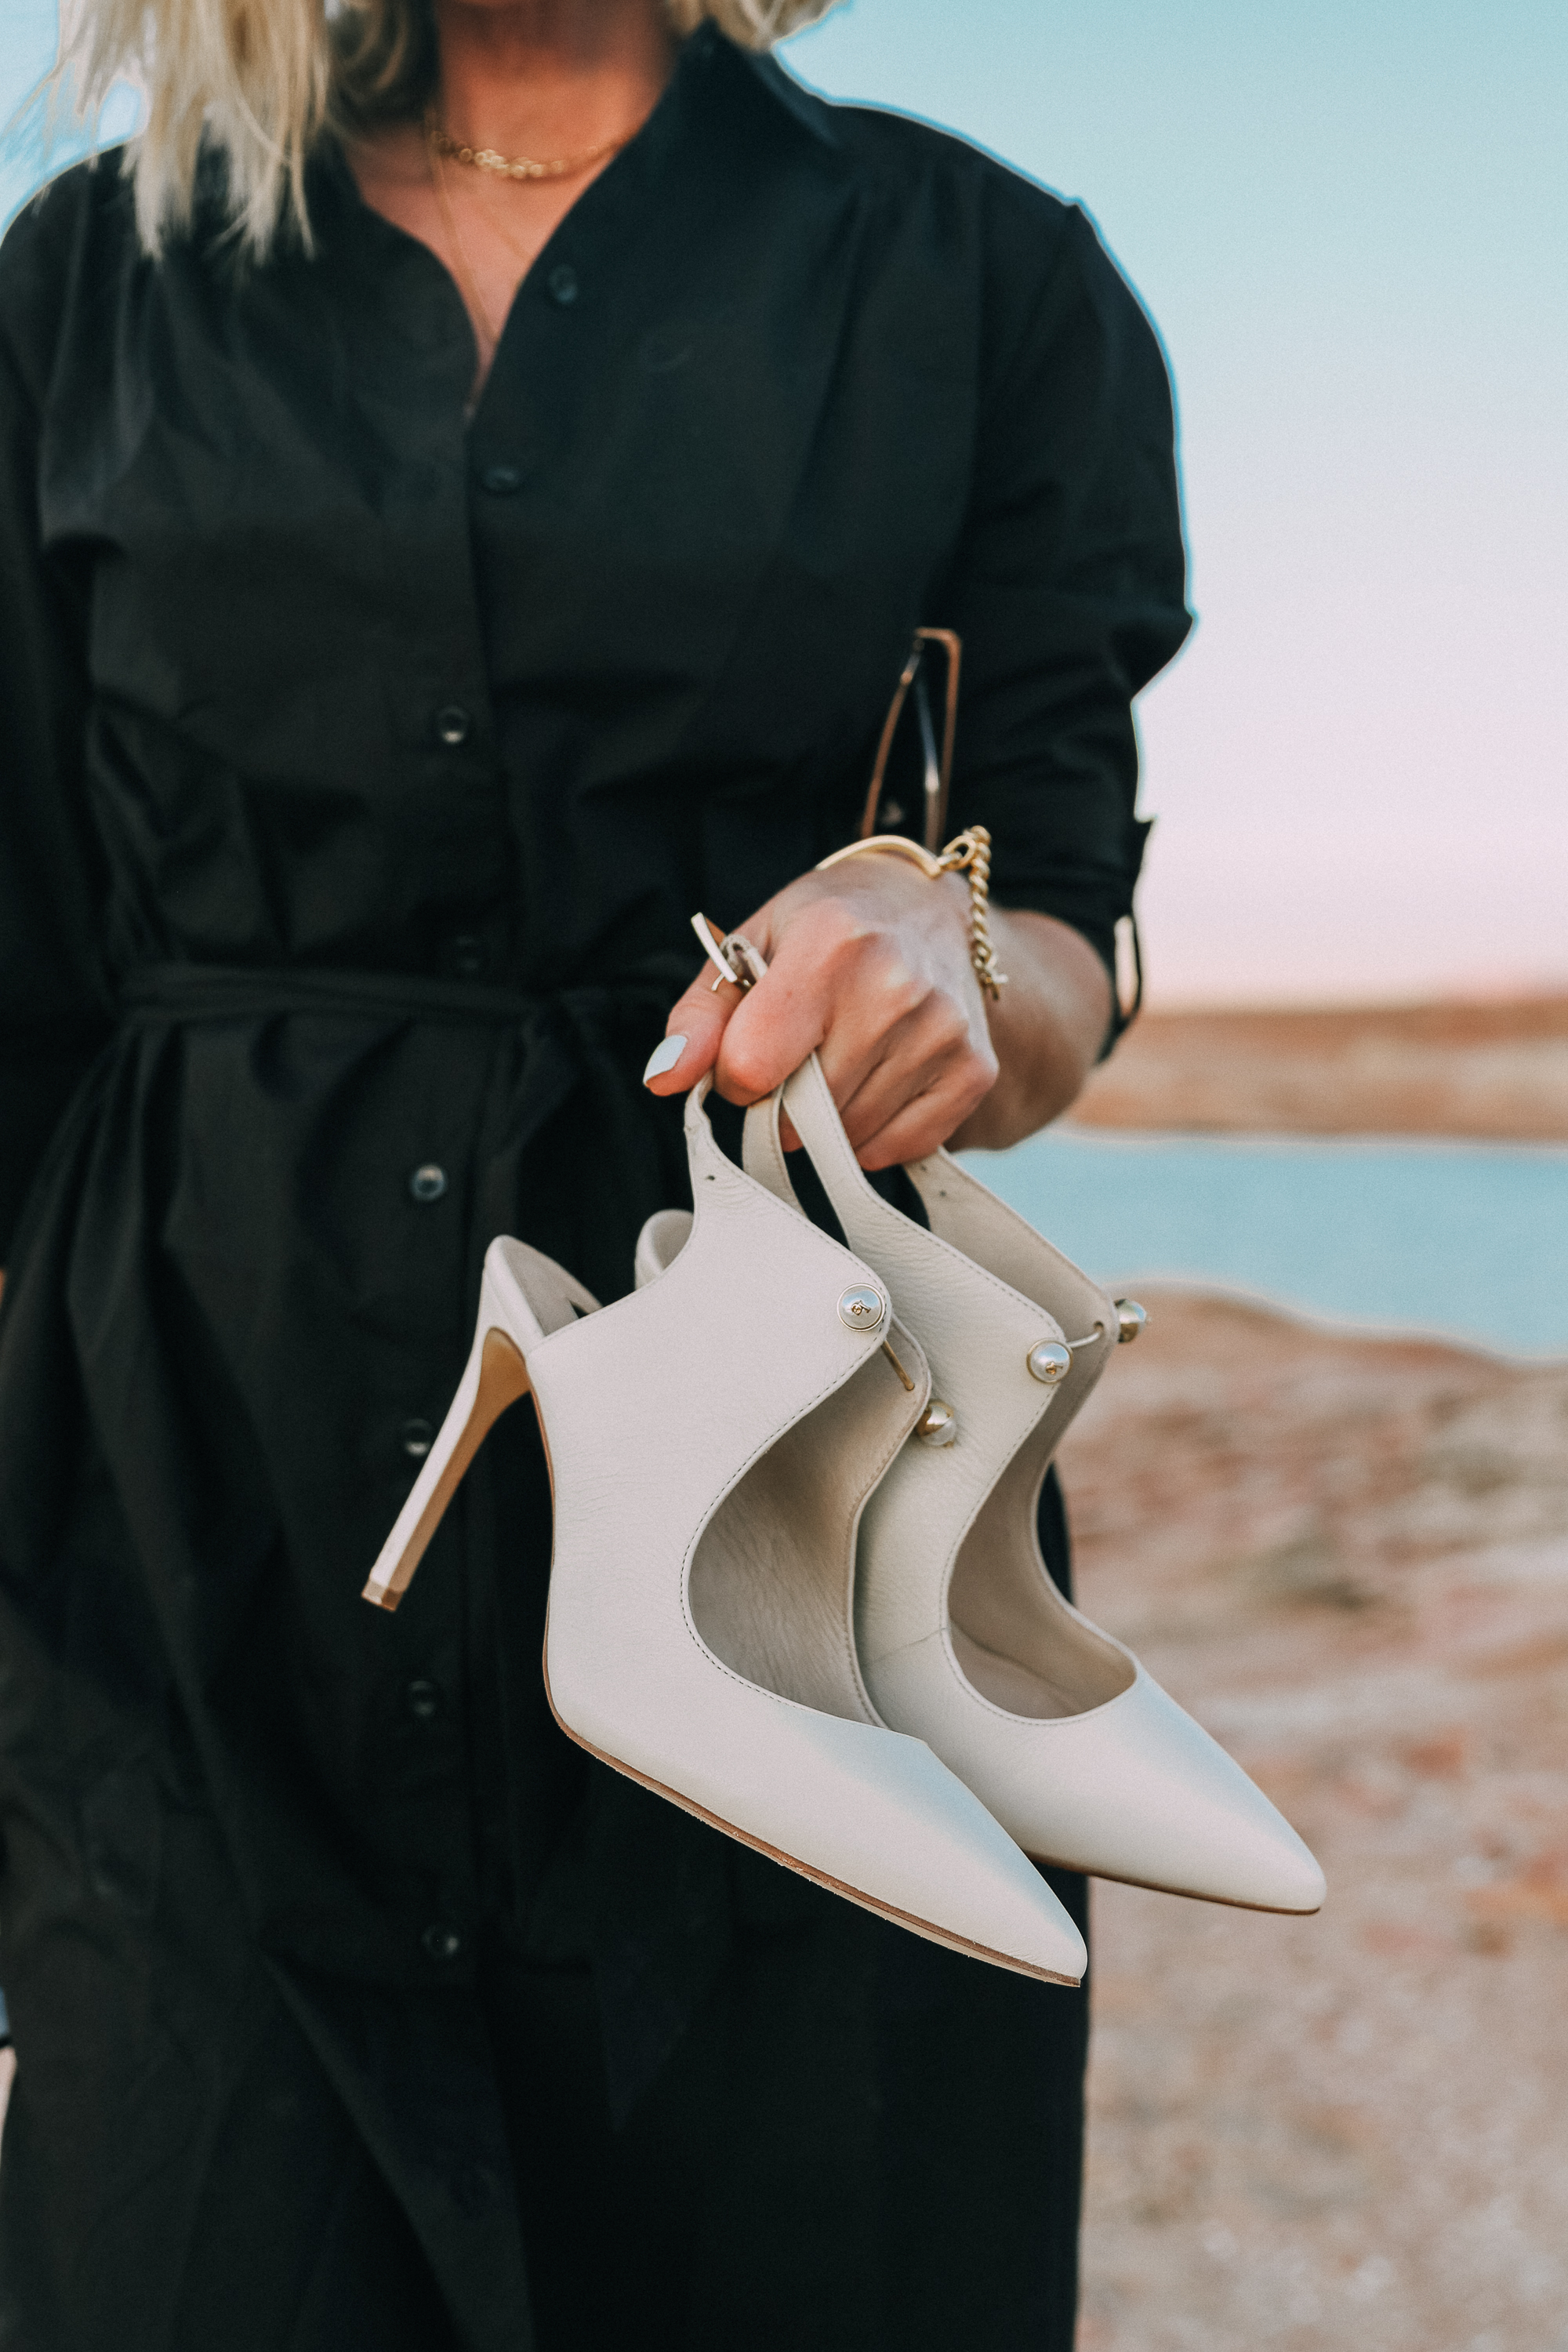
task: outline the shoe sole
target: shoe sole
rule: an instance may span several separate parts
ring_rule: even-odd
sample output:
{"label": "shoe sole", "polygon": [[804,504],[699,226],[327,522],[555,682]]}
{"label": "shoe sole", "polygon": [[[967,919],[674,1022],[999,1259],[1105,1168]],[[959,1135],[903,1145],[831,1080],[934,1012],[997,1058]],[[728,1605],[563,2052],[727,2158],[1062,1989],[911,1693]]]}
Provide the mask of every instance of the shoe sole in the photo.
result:
{"label": "shoe sole", "polygon": [[1087,1869],[1082,1863],[1046,1856],[1023,1849],[1037,1867],[1065,1871],[1150,1891],[1218,1906],[1289,1917],[1310,1917],[1321,1913],[1321,1902],[1307,1908],[1246,1901],[1241,1898],[1206,1894],[1193,1889],[1134,1877],[1101,1869]]}

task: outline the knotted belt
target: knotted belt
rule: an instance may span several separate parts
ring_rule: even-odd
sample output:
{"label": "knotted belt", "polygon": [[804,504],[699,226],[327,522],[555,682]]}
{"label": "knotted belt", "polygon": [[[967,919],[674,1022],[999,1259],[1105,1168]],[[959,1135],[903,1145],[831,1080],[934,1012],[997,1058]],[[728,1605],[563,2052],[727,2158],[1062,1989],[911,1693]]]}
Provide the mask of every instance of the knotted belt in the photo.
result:
{"label": "knotted belt", "polygon": [[203,1022],[310,1013],[466,1026],[527,1027],[545,1008],[559,1007],[573,1020],[604,1013],[658,1013],[660,1020],[690,978],[692,961],[688,951],[660,951],[601,982],[554,991],[529,992],[453,979],[353,968],[163,963],[132,966],[120,984],[122,1016],[138,1023]]}
{"label": "knotted belt", "polygon": [[521,1163],[534,1139],[579,1089],[586,1096],[574,1139],[594,1164],[580,1171],[584,1208],[592,1199],[595,1213],[574,1270],[604,1297],[614,1297],[629,1286],[636,1237],[646,1216],[684,1192],[678,1121],[640,1086],[641,1066],[660,1034],[668,1009],[691,977],[692,959],[685,950],[659,950],[590,983],[535,992],[447,978],[352,968],[163,963],[132,967],[119,990],[122,1023],[143,1028],[315,1015],[392,1026],[406,1024],[512,1032],[519,1049],[502,1074],[503,1097],[485,1106],[477,1178],[474,1281],[484,1245],[495,1232],[519,1230]]}

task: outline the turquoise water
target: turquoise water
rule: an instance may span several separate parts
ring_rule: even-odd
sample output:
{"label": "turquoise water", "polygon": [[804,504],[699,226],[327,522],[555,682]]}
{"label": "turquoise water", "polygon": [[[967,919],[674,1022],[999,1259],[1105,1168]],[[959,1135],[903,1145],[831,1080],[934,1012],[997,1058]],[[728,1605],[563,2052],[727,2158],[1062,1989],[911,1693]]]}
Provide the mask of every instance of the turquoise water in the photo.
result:
{"label": "turquoise water", "polygon": [[1092,1275],[1121,1287],[1157,1278],[1238,1288],[1315,1317],[1388,1330],[1439,1333],[1510,1355],[1568,1358],[1568,1149],[1378,1139],[1325,1139],[1087,1134],[1055,1130],[1002,1154],[967,1154],[972,1170]]}

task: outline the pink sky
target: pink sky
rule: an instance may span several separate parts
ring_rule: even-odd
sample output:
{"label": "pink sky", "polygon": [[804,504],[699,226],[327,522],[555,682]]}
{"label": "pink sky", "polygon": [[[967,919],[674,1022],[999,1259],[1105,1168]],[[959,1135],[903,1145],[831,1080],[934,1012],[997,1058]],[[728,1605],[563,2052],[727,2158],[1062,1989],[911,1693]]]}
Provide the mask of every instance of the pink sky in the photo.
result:
{"label": "pink sky", "polygon": [[1568,9],[1543,0],[855,0],[785,50],[793,68],[831,93],[878,100],[949,123],[1088,205],[1162,329],[1177,382],[1197,631],[1174,669],[1143,698],[1144,811],[1157,815],[1142,902],[1152,1001],[1304,1001],[1568,987]]}

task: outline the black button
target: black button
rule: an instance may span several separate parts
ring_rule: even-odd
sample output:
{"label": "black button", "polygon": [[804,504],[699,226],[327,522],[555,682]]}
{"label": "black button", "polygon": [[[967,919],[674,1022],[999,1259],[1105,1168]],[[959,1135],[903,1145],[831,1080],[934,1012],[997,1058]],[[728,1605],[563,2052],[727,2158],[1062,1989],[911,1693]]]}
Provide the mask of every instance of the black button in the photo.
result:
{"label": "black button", "polygon": [[449,748],[458,747],[468,740],[472,729],[471,716],[463,707],[453,704],[443,708],[436,714],[435,728],[439,742]]}
{"label": "black button", "polygon": [[552,299],[562,307],[570,306],[578,299],[580,289],[579,280],[575,270],[569,265],[563,263],[555,266],[550,273],[547,283]]}
{"label": "black button", "polygon": [[496,496],[505,496],[515,492],[521,487],[522,476],[521,468],[510,464],[498,463],[485,467],[480,476],[481,485],[486,491]]}
{"label": "black button", "polygon": [[401,1452],[411,1460],[421,1461],[429,1454],[437,1433],[434,1425],[424,1418],[413,1417],[403,1423],[397,1435]]}
{"label": "black button", "polygon": [[446,1171],[437,1163],[425,1163],[415,1170],[408,1180],[408,1189],[414,1200],[423,1205],[440,1200],[449,1186]]}
{"label": "black button", "polygon": [[463,1949],[464,1940],[460,1932],[448,1922],[434,1922],[422,1932],[421,1944],[427,1957],[439,1962],[449,1962],[459,1957]]}
{"label": "black button", "polygon": [[405,1687],[403,1697],[406,1711],[416,1722],[425,1723],[432,1721],[441,1713],[443,1703],[441,1692],[437,1683],[422,1677],[411,1680]]}
{"label": "black button", "polygon": [[454,2200],[466,2216],[476,2217],[490,2209],[496,2200],[500,2185],[497,2175],[481,2163],[469,2161],[458,2164],[451,2177],[450,2185]]}
{"label": "black button", "polygon": [[447,941],[445,952],[447,969],[452,976],[464,979],[476,979],[481,977],[486,968],[486,956],[483,942],[476,934],[458,934]]}

